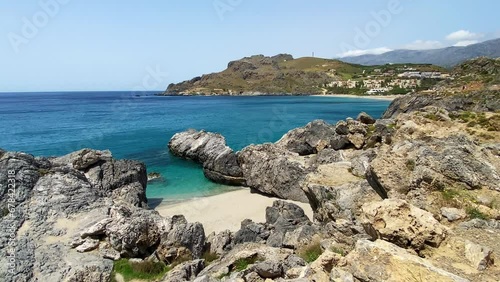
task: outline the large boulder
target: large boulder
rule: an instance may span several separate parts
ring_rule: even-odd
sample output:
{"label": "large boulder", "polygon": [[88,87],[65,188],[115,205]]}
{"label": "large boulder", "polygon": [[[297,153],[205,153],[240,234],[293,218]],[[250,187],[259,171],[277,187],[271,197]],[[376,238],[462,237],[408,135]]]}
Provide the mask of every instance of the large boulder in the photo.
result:
{"label": "large boulder", "polygon": [[308,198],[314,213],[314,218],[321,222],[338,221],[336,220],[343,219],[352,221],[360,215],[361,207],[364,203],[381,200],[380,196],[373,190],[366,180],[362,180],[333,187],[324,185],[310,184],[305,188],[305,192]]}
{"label": "large boulder", "polygon": [[179,256],[180,250],[185,248],[188,252],[188,256],[193,259],[198,259],[202,257],[205,246],[205,234],[203,226],[199,222],[190,223],[181,215],[165,219],[162,230],[161,241],[156,251],[161,255],[159,256],[167,262],[172,262]]}
{"label": "large boulder", "polygon": [[193,281],[196,277],[203,269],[205,266],[204,260],[198,260],[194,260],[181,263],[168,272],[166,276],[162,281],[167,282],[176,282]]}
{"label": "large boulder", "polygon": [[276,196],[280,198],[304,202],[307,202],[307,198],[301,188],[302,182],[307,172],[305,164],[300,157],[274,144],[267,143],[262,145],[252,145],[245,148],[238,153],[238,159],[245,179],[248,186],[265,194]]}
{"label": "large boulder", "polygon": [[359,240],[356,244],[356,248],[345,257],[348,264],[347,269],[354,277],[361,281],[385,281],[389,282],[410,281],[425,281],[448,282],[467,282],[468,280],[439,268],[430,263],[429,261],[409,253],[404,249],[382,240],[377,240],[373,242],[366,240]]}
{"label": "large boulder", "polygon": [[316,120],[311,122],[304,127],[293,129],[283,136],[280,140],[276,142],[277,145],[282,147],[289,151],[303,155],[315,154],[327,147],[329,147],[332,139],[335,135],[335,127],[322,120]]}
{"label": "large boulder", "polygon": [[407,203],[406,201],[397,199],[387,199],[383,201],[368,203],[362,206],[362,223],[367,233],[371,235],[373,239],[382,239],[393,243],[404,248],[411,248],[417,251],[421,250],[427,245],[437,248],[446,237],[447,233],[447,229],[436,220],[431,213],[427,212]]}
{"label": "large boulder", "polygon": [[[105,234],[111,244],[112,248],[120,252],[122,257],[146,257],[152,254],[155,250],[160,241],[162,231],[158,226],[162,220],[160,216],[155,212],[141,209],[133,210],[126,207],[114,207],[111,211],[111,220],[105,227]],[[89,234],[88,230],[84,233]]]}
{"label": "large boulder", "polygon": [[295,204],[282,201],[275,201],[272,207],[266,207],[266,224],[271,231],[266,243],[268,245],[275,247],[284,247],[297,249],[300,246],[308,244],[314,235],[318,234],[318,228],[314,226],[301,208]]}
{"label": "large boulder", "polygon": [[87,148],[66,155],[61,157],[56,158],[52,160],[52,163],[58,165],[68,165],[77,170],[84,170],[100,162],[112,161],[112,153],[108,150],[102,151],[89,149]]}
{"label": "large boulder", "polygon": [[140,207],[147,207],[147,199],[145,193],[147,182],[147,174],[145,165],[140,162],[129,160],[115,160],[109,151],[99,151],[88,149],[82,149],[82,150],[71,153],[61,157],[50,159],[52,170],[46,169],[41,170],[45,174],[52,174],[53,172],[62,171],[62,173],[76,173],[84,174],[79,176],[83,181],[87,182],[92,186],[92,190],[101,197],[106,197],[110,196],[114,201]]}
{"label": "large boulder", "polygon": [[207,178],[215,182],[231,185],[244,185],[245,181],[236,156],[232,149],[227,146],[224,137],[219,134],[202,131],[198,131],[191,129],[174,135],[169,142],[168,147],[173,154],[179,157],[195,161],[203,165],[204,173]]}

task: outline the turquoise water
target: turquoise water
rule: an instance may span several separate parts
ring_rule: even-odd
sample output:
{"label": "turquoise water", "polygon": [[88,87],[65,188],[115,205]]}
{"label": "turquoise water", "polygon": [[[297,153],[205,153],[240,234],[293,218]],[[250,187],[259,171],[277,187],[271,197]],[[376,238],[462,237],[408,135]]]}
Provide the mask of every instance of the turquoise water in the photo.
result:
{"label": "turquoise water", "polygon": [[215,184],[205,179],[199,165],[173,157],[168,151],[167,144],[172,135],[189,128],[202,129],[223,134],[229,146],[238,150],[252,143],[274,142],[289,130],[306,124],[315,119],[322,119],[333,123],[347,117],[356,117],[360,111],[364,111],[376,117],[380,116],[388,105],[389,101],[351,98],[311,97],[161,97],[149,93],[139,97],[130,92],[61,92],[57,93],[0,93],[0,147],[7,150],[28,152],[35,155],[52,156],[62,155],[83,148],[110,149],[115,157],[140,160],[146,163],[149,172],[155,171],[163,174],[163,179],[148,184],[147,194],[149,198],[162,198],[167,201],[173,201],[219,193],[232,188]]}

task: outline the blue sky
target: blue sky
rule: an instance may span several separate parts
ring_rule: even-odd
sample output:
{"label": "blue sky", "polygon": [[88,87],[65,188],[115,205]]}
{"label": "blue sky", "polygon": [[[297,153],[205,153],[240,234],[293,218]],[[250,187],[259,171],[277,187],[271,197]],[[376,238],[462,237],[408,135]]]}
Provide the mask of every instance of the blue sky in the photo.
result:
{"label": "blue sky", "polygon": [[282,0],[201,0],[197,1],[175,0],[107,0],[28,0],[22,1],[0,0],[0,92],[19,91],[112,90],[163,90],[169,83],[182,81],[201,74],[223,70],[229,61],[255,54],[273,55],[287,52],[297,57],[315,55],[321,57],[332,58],[348,54],[361,54],[402,48],[421,49],[468,44],[479,41],[500,37],[499,0],[472,1],[458,0],[373,0],[343,1],[321,0],[314,1]]}

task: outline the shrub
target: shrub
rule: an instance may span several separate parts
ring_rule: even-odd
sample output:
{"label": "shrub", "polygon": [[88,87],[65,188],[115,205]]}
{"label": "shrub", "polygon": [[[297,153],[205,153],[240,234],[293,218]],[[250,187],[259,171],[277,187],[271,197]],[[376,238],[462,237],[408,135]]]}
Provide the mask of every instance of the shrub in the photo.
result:
{"label": "shrub", "polygon": [[424,116],[424,117],[431,120],[435,121],[439,121],[439,117],[435,114],[433,113],[429,113]]}
{"label": "shrub", "polygon": [[206,251],[205,251],[202,257],[204,259],[206,264],[209,264],[214,261],[218,259],[220,257],[215,253],[211,252],[208,250]]}
{"label": "shrub", "polygon": [[489,220],[489,216],[483,213],[476,208],[474,207],[468,207],[466,210],[466,211],[470,218],[475,219]]}
{"label": "shrub", "polygon": [[136,279],[153,280],[161,278],[171,269],[162,262],[155,262],[149,261],[137,262],[131,262],[127,259],[121,259],[114,262],[113,273],[113,277],[118,273],[122,275],[125,281],[130,281]]}
{"label": "shrub", "polygon": [[319,242],[313,242],[305,247],[299,251],[298,255],[308,263],[310,263],[314,261],[322,254],[322,250],[321,246]]}
{"label": "shrub", "polygon": [[5,217],[10,213],[8,208],[7,207],[3,207],[1,210],[1,218]]}
{"label": "shrub", "polygon": [[343,249],[333,246],[331,248],[332,253],[333,252],[339,254],[342,256],[345,256],[346,254],[346,253]]}
{"label": "shrub", "polygon": [[257,262],[258,260],[257,256],[253,256],[255,257],[245,258],[243,258],[239,259],[234,262],[232,271],[240,272],[248,268],[248,266]]}
{"label": "shrub", "polygon": [[406,164],[407,169],[411,171],[414,171],[416,166],[416,164],[415,160],[411,159],[407,159],[405,164]]}
{"label": "shrub", "polygon": [[39,170],[38,168],[38,172],[40,176],[41,177],[42,177],[46,175],[51,174],[51,171],[47,169],[40,168]]}
{"label": "shrub", "polygon": [[460,195],[458,191],[457,190],[449,189],[445,189],[441,192],[444,200],[452,200],[459,196]]}

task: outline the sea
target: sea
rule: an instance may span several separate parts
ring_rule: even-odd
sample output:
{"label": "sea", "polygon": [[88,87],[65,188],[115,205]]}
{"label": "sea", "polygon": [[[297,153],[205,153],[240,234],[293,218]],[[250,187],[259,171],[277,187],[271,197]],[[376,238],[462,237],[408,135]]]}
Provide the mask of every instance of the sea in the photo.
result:
{"label": "sea", "polygon": [[314,119],[322,119],[331,123],[350,117],[355,118],[361,110],[375,117],[380,117],[391,101],[358,98],[302,96],[244,96],[240,97],[220,96],[157,96],[155,92],[142,93],[118,91],[116,92],[62,92],[0,93],[0,148],[10,151],[22,151],[38,156],[60,156],[84,148],[110,150],[115,158],[140,160],[146,164],[148,172],[159,172],[162,177],[149,183],[146,192],[149,199],[161,200],[165,204],[227,192],[236,188],[217,184],[206,179],[199,164],[177,158],[170,153],[167,146],[170,139],[174,134],[191,128],[221,133],[226,139],[228,146],[237,151],[248,145],[277,141],[287,132],[294,128],[303,126]]}

